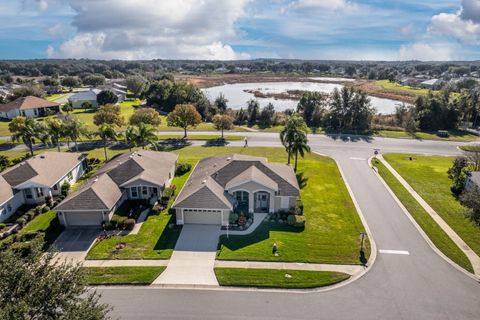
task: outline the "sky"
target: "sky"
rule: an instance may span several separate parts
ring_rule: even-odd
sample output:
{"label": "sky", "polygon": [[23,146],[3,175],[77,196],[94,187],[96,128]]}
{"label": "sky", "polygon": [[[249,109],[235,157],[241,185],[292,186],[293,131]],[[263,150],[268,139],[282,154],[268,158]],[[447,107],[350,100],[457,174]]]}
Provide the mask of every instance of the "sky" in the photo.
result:
{"label": "sky", "polygon": [[136,60],[134,59],[191,59],[228,60],[266,58],[355,60],[480,60],[480,0],[388,0],[144,0],[0,0],[0,59],[75,58]]}

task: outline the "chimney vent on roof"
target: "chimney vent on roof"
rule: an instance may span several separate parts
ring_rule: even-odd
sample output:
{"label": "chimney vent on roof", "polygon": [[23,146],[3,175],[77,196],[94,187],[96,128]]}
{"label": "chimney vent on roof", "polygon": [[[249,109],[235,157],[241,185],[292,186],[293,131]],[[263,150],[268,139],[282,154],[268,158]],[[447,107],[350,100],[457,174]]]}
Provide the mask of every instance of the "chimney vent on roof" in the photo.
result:
{"label": "chimney vent on roof", "polygon": [[205,178],[202,182],[202,184],[206,184],[207,180]]}
{"label": "chimney vent on roof", "polygon": [[227,161],[230,161],[231,159],[231,157],[229,157],[228,156]]}

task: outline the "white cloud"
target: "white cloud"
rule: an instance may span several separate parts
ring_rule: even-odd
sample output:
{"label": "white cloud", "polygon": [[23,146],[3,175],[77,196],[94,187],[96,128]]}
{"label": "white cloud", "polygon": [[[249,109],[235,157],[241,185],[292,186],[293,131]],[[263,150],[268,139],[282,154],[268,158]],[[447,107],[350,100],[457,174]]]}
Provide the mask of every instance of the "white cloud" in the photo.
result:
{"label": "white cloud", "polygon": [[358,6],[352,2],[344,0],[298,0],[293,2],[293,6],[296,8],[307,9],[316,9],[331,10],[350,9],[354,9]]}
{"label": "white cloud", "polygon": [[246,58],[250,57],[242,53],[237,53],[226,42],[237,37],[235,23],[244,13],[244,6],[250,0],[226,0],[222,1],[208,0],[185,0],[167,1],[145,0],[69,0],[70,5],[75,13],[72,25],[77,29],[76,35],[62,44],[57,48],[48,52],[49,57],[76,58],[129,59],[175,58],[180,59],[213,59],[226,60]]}
{"label": "white cloud", "polygon": [[462,41],[468,44],[480,44],[480,0],[462,0],[462,8],[456,13],[441,13],[432,17],[428,30],[431,33],[444,35],[453,37]]}
{"label": "white cloud", "polygon": [[455,54],[456,51],[454,46],[448,43],[436,44],[418,43],[407,45],[402,45],[399,50],[398,59],[403,61],[404,60],[410,60],[433,61],[440,61],[455,60],[459,58]]}

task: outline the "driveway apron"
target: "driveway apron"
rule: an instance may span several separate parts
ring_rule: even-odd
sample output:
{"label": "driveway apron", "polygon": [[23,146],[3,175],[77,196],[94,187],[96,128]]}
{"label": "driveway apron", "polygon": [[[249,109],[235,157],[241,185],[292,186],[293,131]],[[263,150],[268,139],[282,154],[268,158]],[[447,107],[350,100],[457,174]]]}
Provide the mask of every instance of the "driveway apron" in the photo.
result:
{"label": "driveway apron", "polygon": [[182,230],[166,270],[151,284],[154,285],[211,285],[218,286],[218,282],[215,275],[214,270],[216,251],[219,237],[221,233],[220,226],[216,225],[187,225],[183,226]]}

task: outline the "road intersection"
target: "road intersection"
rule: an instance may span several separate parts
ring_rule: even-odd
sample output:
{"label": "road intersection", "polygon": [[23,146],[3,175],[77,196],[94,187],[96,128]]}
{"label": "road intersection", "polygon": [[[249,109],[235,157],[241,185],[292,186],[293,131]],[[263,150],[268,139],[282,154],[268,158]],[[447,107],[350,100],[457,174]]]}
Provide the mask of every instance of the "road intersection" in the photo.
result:
{"label": "road intersection", "polygon": [[[379,149],[381,153],[400,153],[456,155],[461,152],[456,148],[463,143],[401,139],[314,135],[308,137],[312,151],[327,155],[335,159],[341,168],[371,231],[378,250],[376,261],[363,277],[345,286],[324,292],[295,293],[254,290],[248,291],[193,289],[166,289],[150,287],[111,287],[98,289],[102,294],[102,300],[114,306],[113,316],[129,319],[284,319],[478,319],[480,314],[480,284],[455,268],[432,249],[405,214],[366,161],[373,155],[374,149]],[[277,133],[263,133],[249,132],[240,134],[248,137],[250,146],[262,146],[269,147],[281,145]],[[230,146],[243,145],[243,141],[231,141]]]}

